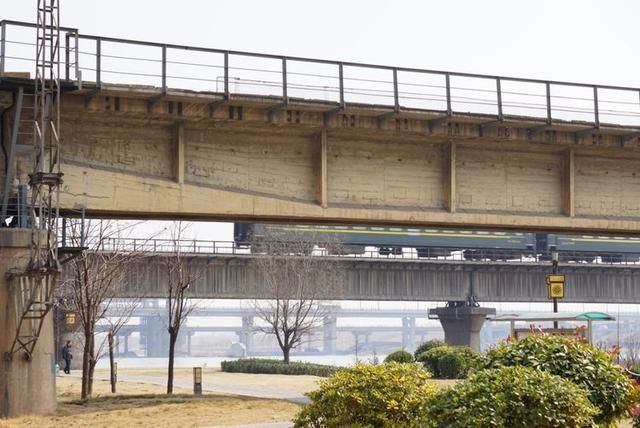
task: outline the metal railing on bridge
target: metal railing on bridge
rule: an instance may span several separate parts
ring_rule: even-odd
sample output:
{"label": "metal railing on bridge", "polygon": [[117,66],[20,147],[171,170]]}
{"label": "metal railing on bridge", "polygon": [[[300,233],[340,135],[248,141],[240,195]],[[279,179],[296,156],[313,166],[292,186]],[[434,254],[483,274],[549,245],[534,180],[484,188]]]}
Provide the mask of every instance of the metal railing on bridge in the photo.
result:
{"label": "metal railing on bridge", "polygon": [[[89,83],[99,90],[109,84],[137,85],[139,89],[148,89],[151,97],[167,94],[170,89],[200,91],[222,101],[238,95],[254,95],[273,98],[274,102],[285,106],[293,101],[310,100],[332,105],[336,112],[353,105],[377,106],[398,114],[403,110],[436,112],[446,117],[456,114],[482,115],[498,121],[511,118],[539,121],[542,127],[551,125],[555,120],[574,121],[596,129],[605,124],[634,128],[629,131],[629,139],[640,135],[640,88],[499,76],[380,65],[218,49],[81,34],[78,29],[63,27],[64,76],[69,84]],[[0,22],[0,80],[10,72],[22,72],[35,69],[33,51],[35,24],[6,20]]]}
{"label": "metal railing on bridge", "polygon": [[[430,247],[393,249],[372,247],[366,247],[362,250],[350,252],[350,246],[337,253],[314,245],[306,255],[321,257],[334,257],[346,259],[361,260],[402,261],[452,263],[464,263],[551,264],[550,256],[511,249],[490,248],[486,249],[461,250]],[[261,257],[274,255],[261,251],[259,243],[253,250],[250,246],[239,246],[233,241],[186,239],[182,240],[131,238],[106,238],[99,240],[88,237],[84,244],[90,251],[121,252],[138,252],[150,255],[167,255],[179,252],[184,255]],[[559,252],[559,262],[575,264],[640,266],[639,254],[628,254],[575,251]],[[79,242],[79,239],[67,237],[60,240],[62,246],[67,242]],[[278,256],[300,256],[300,254],[278,252]],[[265,245],[269,249],[276,248],[272,245]]]}

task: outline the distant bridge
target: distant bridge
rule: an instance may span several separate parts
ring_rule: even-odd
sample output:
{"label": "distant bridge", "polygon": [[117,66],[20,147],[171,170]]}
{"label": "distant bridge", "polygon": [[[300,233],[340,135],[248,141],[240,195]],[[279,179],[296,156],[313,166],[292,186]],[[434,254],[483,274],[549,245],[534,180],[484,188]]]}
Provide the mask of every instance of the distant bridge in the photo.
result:
{"label": "distant bridge", "polygon": [[[346,270],[346,282],[341,290],[333,290],[328,294],[319,293],[318,298],[330,300],[446,301],[466,301],[472,296],[479,301],[508,302],[547,302],[545,277],[550,271],[549,263],[503,262],[468,262],[437,260],[402,260],[356,259],[342,258],[341,262]],[[565,302],[608,303],[640,303],[640,265],[600,265],[594,264],[562,263],[559,271],[567,275]],[[190,290],[194,298],[216,298],[251,299],[272,297],[262,286],[253,264],[255,256],[217,255],[196,254],[185,256],[194,269],[203,273]],[[155,255],[140,260],[130,269],[129,286],[121,297],[164,297],[166,289],[163,262],[164,255]]]}

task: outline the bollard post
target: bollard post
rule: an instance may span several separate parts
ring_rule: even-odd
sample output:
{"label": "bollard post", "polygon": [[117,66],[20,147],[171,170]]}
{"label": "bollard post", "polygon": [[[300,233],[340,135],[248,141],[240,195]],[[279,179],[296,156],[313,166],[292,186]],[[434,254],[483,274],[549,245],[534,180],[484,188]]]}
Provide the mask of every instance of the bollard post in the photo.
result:
{"label": "bollard post", "polygon": [[202,368],[200,367],[194,367],[193,370],[193,387],[194,395],[198,396],[202,394]]}

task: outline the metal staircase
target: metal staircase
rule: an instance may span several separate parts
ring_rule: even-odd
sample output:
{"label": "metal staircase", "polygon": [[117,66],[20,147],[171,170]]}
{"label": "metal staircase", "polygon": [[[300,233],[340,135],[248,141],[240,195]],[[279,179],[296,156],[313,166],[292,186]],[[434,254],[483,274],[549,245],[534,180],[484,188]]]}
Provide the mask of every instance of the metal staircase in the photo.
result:
{"label": "metal staircase", "polygon": [[[38,0],[38,8],[36,54],[36,67],[32,114],[33,162],[29,183],[31,194],[30,212],[31,232],[31,251],[29,263],[25,271],[10,274],[9,283],[14,299],[14,308],[16,319],[16,328],[15,337],[11,349],[4,357],[10,361],[16,353],[23,351],[25,360],[30,360],[40,334],[45,318],[53,305],[53,293],[60,271],[57,247],[58,194],[62,179],[59,160],[60,62],[59,0]],[[20,132],[21,112],[17,112],[18,118],[14,127],[15,132]],[[23,97],[23,91],[19,90],[19,97]]]}

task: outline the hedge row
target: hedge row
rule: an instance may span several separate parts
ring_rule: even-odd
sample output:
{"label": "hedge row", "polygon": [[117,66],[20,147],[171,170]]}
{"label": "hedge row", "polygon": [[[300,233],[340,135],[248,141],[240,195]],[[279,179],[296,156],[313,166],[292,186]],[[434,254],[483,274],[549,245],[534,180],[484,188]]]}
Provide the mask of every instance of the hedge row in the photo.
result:
{"label": "hedge row", "polygon": [[296,375],[309,375],[323,377],[327,377],[332,375],[338,371],[340,367],[317,364],[310,363],[294,362],[286,363],[282,361],[278,360],[258,358],[246,358],[233,361],[221,361],[221,368],[223,372],[253,373],[258,374],[273,374]]}

